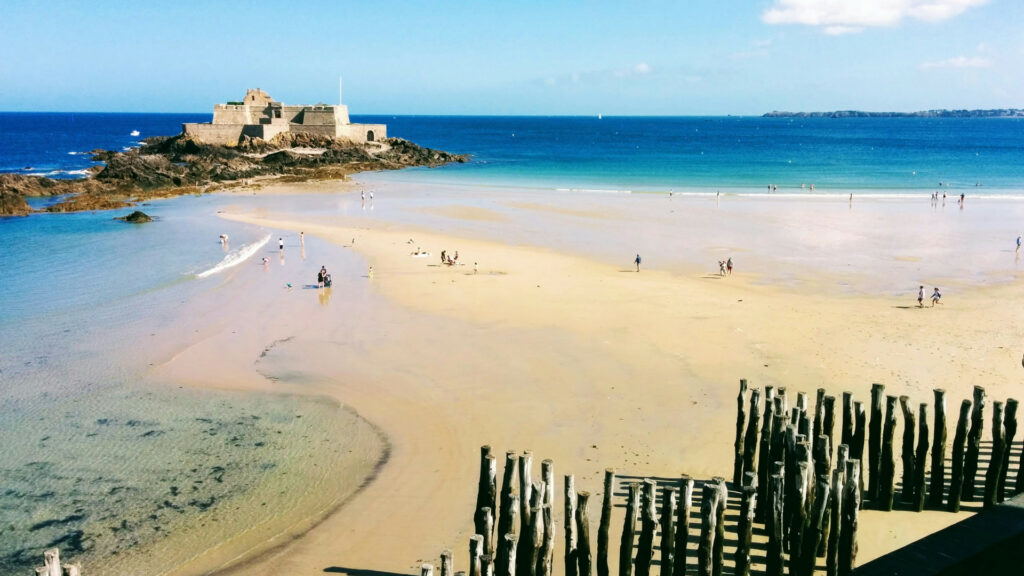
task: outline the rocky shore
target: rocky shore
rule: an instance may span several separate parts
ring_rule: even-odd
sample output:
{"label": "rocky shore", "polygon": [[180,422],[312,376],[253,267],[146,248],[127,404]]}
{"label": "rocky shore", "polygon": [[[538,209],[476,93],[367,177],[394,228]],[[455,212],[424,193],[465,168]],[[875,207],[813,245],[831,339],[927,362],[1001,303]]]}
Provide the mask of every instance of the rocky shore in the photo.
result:
{"label": "rocky shore", "polygon": [[172,137],[155,137],[146,139],[141,147],[124,152],[96,150],[92,159],[103,163],[86,178],[66,180],[16,174],[0,174],[0,216],[19,216],[34,212],[24,198],[44,196],[67,196],[42,210],[51,212],[103,210],[127,207],[146,199],[196,193],[237,185],[255,178],[282,178],[294,180],[340,179],[354,173],[375,170],[388,170],[416,166],[434,167],[450,163],[467,161],[468,157],[422,147],[400,138],[389,138],[380,142],[360,144],[324,136],[284,133],[269,141],[249,138],[232,147],[202,143],[182,134]]}

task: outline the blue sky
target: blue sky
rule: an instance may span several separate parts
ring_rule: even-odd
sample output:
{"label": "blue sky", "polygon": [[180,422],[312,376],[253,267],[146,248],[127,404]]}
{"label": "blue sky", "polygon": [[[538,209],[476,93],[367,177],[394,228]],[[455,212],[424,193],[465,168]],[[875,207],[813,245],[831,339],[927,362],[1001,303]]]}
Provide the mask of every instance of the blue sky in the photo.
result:
{"label": "blue sky", "polygon": [[459,2],[455,1],[333,2],[33,2],[6,0],[0,24],[0,110],[207,112],[214,103],[240,99],[247,87],[261,87],[278,100],[298,104],[337,101],[338,75],[344,75],[345,100],[353,114],[570,114],[641,115],[759,114],[772,110],[899,110],[1024,107],[1024,3],[1020,0],[681,0],[674,2]]}

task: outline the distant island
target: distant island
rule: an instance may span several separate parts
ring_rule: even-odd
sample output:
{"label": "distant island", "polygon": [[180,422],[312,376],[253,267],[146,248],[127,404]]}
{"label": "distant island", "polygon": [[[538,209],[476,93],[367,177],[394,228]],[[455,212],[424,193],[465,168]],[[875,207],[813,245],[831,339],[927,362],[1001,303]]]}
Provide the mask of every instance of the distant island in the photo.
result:
{"label": "distant island", "polygon": [[940,109],[912,112],[874,112],[854,110],[845,110],[825,112],[798,112],[774,111],[766,113],[761,117],[772,118],[1024,118],[1024,109],[1005,109],[969,110],[962,109],[956,110]]}

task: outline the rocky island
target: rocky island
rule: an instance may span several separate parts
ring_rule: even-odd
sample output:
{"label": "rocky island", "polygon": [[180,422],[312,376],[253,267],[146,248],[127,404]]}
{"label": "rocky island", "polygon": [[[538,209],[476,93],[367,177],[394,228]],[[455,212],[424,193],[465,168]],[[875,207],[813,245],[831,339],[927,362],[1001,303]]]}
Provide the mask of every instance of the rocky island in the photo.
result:
{"label": "rocky island", "polygon": [[58,202],[43,209],[50,212],[64,212],[113,209],[132,206],[142,200],[203,192],[271,179],[308,180],[341,179],[358,172],[421,166],[434,167],[450,163],[467,161],[468,157],[422,147],[400,138],[387,138],[385,125],[351,124],[344,105],[284,106],[257,89],[248,91],[244,101],[215,105],[213,122],[206,124],[185,124],[181,133],[172,137],[153,137],[145,139],[140,147],[123,152],[94,150],[92,160],[104,163],[93,168],[90,175],[80,179],[64,180],[10,173],[0,175],[0,216],[26,215],[33,212],[25,197],[66,196]]}

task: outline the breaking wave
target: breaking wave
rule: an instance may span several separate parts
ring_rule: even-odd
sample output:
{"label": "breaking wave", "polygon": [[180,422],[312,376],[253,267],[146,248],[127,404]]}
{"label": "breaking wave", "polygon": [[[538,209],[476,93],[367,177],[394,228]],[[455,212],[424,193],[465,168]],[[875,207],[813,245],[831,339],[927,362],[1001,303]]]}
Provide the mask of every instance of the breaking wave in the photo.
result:
{"label": "breaking wave", "polygon": [[270,233],[259,241],[241,246],[240,248],[227,254],[216,266],[195,275],[198,278],[204,278],[240,264],[252,256],[259,250],[268,243],[271,238]]}

